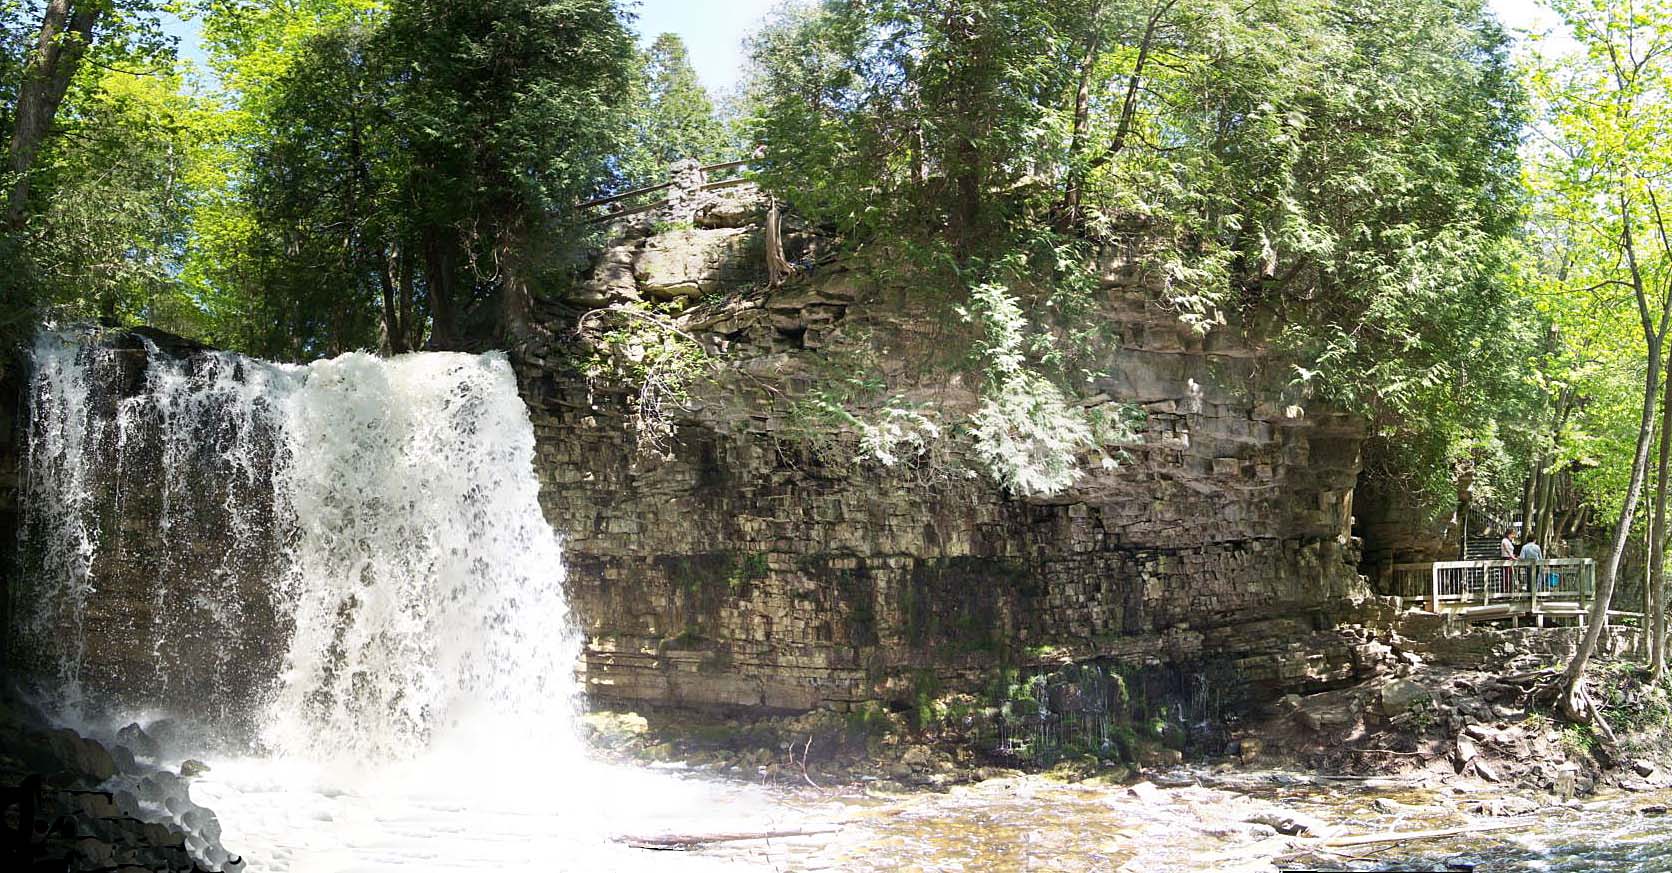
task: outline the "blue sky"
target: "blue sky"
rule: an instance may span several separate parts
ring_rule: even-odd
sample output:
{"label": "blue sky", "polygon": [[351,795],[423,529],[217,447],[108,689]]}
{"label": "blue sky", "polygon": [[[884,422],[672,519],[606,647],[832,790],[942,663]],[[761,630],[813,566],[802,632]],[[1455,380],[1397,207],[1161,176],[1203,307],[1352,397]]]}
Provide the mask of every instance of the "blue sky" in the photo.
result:
{"label": "blue sky", "polygon": [[[730,92],[740,79],[746,59],[741,41],[767,13],[781,4],[784,0],[640,0],[632,4],[637,16],[634,26],[646,46],[660,33],[671,32],[680,35],[687,43],[693,65],[705,86],[717,97]],[[165,15],[165,30],[180,38],[180,53],[204,68],[205,62],[197,23]]]}
{"label": "blue sky", "polygon": [[[646,45],[663,31],[681,35],[689,49],[693,65],[704,84],[716,97],[725,95],[739,82],[746,60],[741,41],[764,16],[784,0],[640,0],[635,4],[637,16],[635,27]],[[1490,5],[1511,29],[1543,31],[1553,28],[1554,16],[1536,0],[1490,0]],[[180,36],[182,53],[202,65],[203,58],[195,23],[175,20],[169,26],[169,31]]]}
{"label": "blue sky", "polygon": [[684,39],[690,52],[693,65],[705,86],[716,96],[726,94],[739,80],[746,60],[741,41],[765,15],[781,4],[782,0],[643,0],[638,5],[638,20],[635,25],[646,43],[665,31],[675,33]]}

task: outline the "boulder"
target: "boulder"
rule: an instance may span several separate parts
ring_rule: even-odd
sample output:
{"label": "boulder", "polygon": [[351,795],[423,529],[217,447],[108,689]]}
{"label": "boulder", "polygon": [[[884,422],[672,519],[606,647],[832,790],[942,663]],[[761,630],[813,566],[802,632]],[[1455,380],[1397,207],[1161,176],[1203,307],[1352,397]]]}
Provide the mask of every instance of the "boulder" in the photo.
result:
{"label": "boulder", "polygon": [[900,759],[901,763],[914,768],[923,768],[930,765],[932,758],[929,748],[922,746],[912,746],[905,750]]}
{"label": "boulder", "polygon": [[1457,772],[1461,773],[1470,763],[1478,758],[1478,750],[1474,742],[1467,735],[1461,735],[1457,738],[1454,764]]}
{"label": "boulder", "polygon": [[1143,781],[1128,787],[1128,795],[1146,803],[1163,803],[1166,799],[1164,793],[1152,783],[1148,781]]}
{"label": "boulder", "polygon": [[1357,722],[1358,714],[1355,702],[1349,697],[1337,694],[1320,694],[1301,699],[1294,714],[1297,721],[1309,730],[1316,732],[1324,732],[1349,726]]}
{"label": "boulder", "polygon": [[1516,795],[1507,795],[1500,797],[1488,798],[1472,801],[1464,807],[1465,811],[1474,814],[1497,817],[1526,815],[1540,809],[1540,804],[1532,799]]}
{"label": "boulder", "polygon": [[1489,782],[1497,782],[1501,781],[1501,776],[1496,767],[1477,757],[1474,761],[1475,771],[1481,778]]}
{"label": "boulder", "polygon": [[1183,755],[1179,750],[1157,745],[1144,745],[1137,750],[1137,762],[1141,767],[1150,768],[1177,766],[1183,763]]}
{"label": "boulder", "polygon": [[694,219],[695,225],[700,228],[731,228],[746,227],[763,220],[764,205],[757,189],[750,186],[718,192],[708,192],[702,197]]}
{"label": "boulder", "polygon": [[1265,811],[1246,817],[1245,822],[1270,826],[1280,834],[1287,836],[1310,836],[1319,837],[1332,835],[1336,830],[1315,817],[1293,812]]}
{"label": "boulder", "polygon": [[127,746],[117,745],[111,748],[111,755],[119,771],[125,773],[134,773],[139,769],[134,754]]}
{"label": "boulder", "polygon": [[749,256],[759,235],[757,231],[739,228],[718,228],[714,229],[694,229],[661,234],[646,241],[633,260],[632,269],[639,292],[658,299],[693,298],[701,297],[761,269]]}
{"label": "boulder", "polygon": [[153,758],[157,757],[160,753],[159,743],[137,723],[130,723],[119,731],[117,737],[121,744],[131,750],[134,755]]}
{"label": "boulder", "polygon": [[1420,702],[1431,699],[1431,694],[1427,688],[1416,682],[1404,678],[1391,680],[1380,687],[1380,703],[1383,714],[1389,718],[1404,714]]}

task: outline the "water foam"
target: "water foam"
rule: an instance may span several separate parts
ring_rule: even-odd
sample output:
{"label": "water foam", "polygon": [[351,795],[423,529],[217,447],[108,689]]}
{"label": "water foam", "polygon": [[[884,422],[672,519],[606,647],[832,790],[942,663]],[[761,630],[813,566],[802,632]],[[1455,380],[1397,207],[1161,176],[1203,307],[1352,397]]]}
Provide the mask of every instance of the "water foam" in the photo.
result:
{"label": "water foam", "polygon": [[[278,365],[227,353],[170,356],[144,339],[144,382],[123,391],[122,353],[82,335],[46,333],[35,345],[24,535],[43,586],[25,630],[35,648],[51,650],[61,690],[78,700],[90,644],[103,645],[101,635],[131,632],[149,639],[151,674],[116,677],[134,695],[158,688],[166,704],[190,693],[215,704],[198,713],[211,718],[229,704],[258,709],[256,741],[267,752],[316,760],[388,761],[447,743],[502,746],[518,737],[539,737],[547,746],[570,733],[577,645],[564,601],[561,545],[539,510],[532,427],[505,356],[423,353],[387,359],[356,353],[303,366]],[[147,592],[113,591],[101,602],[101,572],[114,576],[128,552],[156,540]],[[135,501],[154,507],[156,530],[136,538],[126,527]],[[269,674],[233,684],[227,677],[257,668],[280,636]],[[146,613],[133,627],[88,626],[91,619]]]}
{"label": "water foam", "polygon": [[[176,768],[185,757],[209,757],[212,769],[191,784],[192,799],[218,812],[224,844],[257,871],[538,869],[588,871],[644,869],[645,855],[609,839],[622,831],[751,829],[798,817],[757,792],[589,761],[573,731],[578,643],[566,609],[561,545],[539,510],[532,425],[504,356],[427,353],[384,359],[356,353],[303,366],[280,365],[225,353],[166,354],[152,342],[43,333],[34,350],[25,550],[42,585],[24,632],[30,647],[50,654],[60,694],[85,686],[117,697],[64,715],[83,726],[103,720],[103,735],[136,718],[164,742],[155,764]],[[220,743],[187,725],[234,721],[242,709],[248,717],[237,743]],[[734,869],[738,859],[680,859],[681,869]]]}

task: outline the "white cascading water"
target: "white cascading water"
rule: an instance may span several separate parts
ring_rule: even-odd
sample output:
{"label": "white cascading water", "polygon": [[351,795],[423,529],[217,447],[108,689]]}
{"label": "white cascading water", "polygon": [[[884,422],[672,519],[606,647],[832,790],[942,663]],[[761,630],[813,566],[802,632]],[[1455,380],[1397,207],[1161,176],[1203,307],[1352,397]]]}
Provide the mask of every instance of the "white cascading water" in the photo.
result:
{"label": "white cascading water", "polygon": [[291,606],[296,626],[266,739],[277,749],[386,759],[423,746],[451,724],[491,720],[504,730],[550,735],[554,725],[567,726],[574,693],[573,668],[577,651],[564,602],[560,546],[539,508],[532,430],[508,363],[501,355],[423,354],[387,360],[353,353],[304,368],[283,407],[287,465],[274,479],[282,516],[295,526],[280,599]]}
{"label": "white cascading water", "polygon": [[[199,715],[212,732],[229,695],[253,716],[254,752],[218,759],[193,789],[194,799],[219,813],[227,849],[244,854],[251,870],[442,869],[640,869],[644,859],[606,841],[611,832],[741,812],[760,824],[759,801],[668,778],[589,763],[573,730],[577,641],[566,610],[560,544],[539,508],[532,426],[504,356],[425,353],[386,359],[360,353],[293,367],[213,351],[173,358],[146,340],[144,391],[101,408],[112,351],[83,336],[47,333],[35,345],[24,541],[46,586],[24,633],[55,645],[62,688],[78,689],[88,645],[113,631],[110,605],[99,607],[100,500],[154,500],[162,541],[145,620],[130,630],[150,634],[149,675],[119,675],[123,710],[101,716],[111,727],[145,711],[155,688],[221,698]],[[282,636],[270,675],[214,688],[227,675],[258,663]],[[171,751],[174,763],[215,746],[201,738]],[[206,530],[224,533],[212,543],[182,541]]]}
{"label": "white cascading water", "polygon": [[[109,482],[118,516],[127,491],[160,488],[160,538],[219,530],[205,585],[183,592],[173,583],[187,560],[203,563],[195,548],[160,553],[150,631],[159,675],[130,678],[165,683],[174,663],[164,648],[193,630],[175,621],[176,606],[189,608],[233,640],[247,632],[241,558],[276,551],[266,586],[291,629],[281,677],[273,677],[260,724],[262,745],[279,752],[360,759],[400,758],[475,711],[489,712],[498,726],[546,734],[565,723],[573,701],[576,645],[565,606],[560,545],[539,509],[532,429],[503,355],[418,354],[389,359],[354,353],[304,366],[277,365],[222,352],[172,358],[147,341],[144,391],[114,402],[114,422],[97,408],[99,357],[111,353],[71,335],[43,334],[35,347],[34,432],[28,459],[30,530],[52,584],[37,626],[70,629],[58,658],[66,687],[79,688],[88,594],[97,590],[97,482]],[[136,483],[127,467],[144,467],[127,449],[146,439],[160,439],[160,480]],[[213,656],[233,661],[237,644],[214,647]],[[205,494],[204,478],[215,480],[219,494]]]}

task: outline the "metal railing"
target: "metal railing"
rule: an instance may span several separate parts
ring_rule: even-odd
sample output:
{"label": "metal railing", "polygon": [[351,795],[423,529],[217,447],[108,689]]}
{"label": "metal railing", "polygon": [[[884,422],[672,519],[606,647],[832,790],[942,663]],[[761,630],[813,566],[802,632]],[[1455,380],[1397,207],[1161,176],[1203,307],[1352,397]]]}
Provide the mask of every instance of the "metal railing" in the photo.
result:
{"label": "metal railing", "polygon": [[[616,194],[597,198],[576,204],[576,210],[585,211],[601,210],[587,219],[587,223],[599,223],[658,209],[666,205],[668,198],[659,199],[634,206],[627,202],[646,195],[676,188],[676,180],[669,181]],[[750,179],[740,173],[733,177],[709,181],[709,175],[731,170],[741,170],[749,165],[749,160],[736,160],[697,167],[701,182],[693,190],[676,192],[686,194],[721,189],[749,183]]]}
{"label": "metal railing", "polygon": [[1469,606],[1518,601],[1530,603],[1535,609],[1538,603],[1562,601],[1580,603],[1591,600],[1595,592],[1595,564],[1591,559],[1559,558],[1539,561],[1482,560],[1393,565],[1388,595],[1424,602],[1430,611],[1439,612],[1443,606]]}

